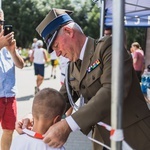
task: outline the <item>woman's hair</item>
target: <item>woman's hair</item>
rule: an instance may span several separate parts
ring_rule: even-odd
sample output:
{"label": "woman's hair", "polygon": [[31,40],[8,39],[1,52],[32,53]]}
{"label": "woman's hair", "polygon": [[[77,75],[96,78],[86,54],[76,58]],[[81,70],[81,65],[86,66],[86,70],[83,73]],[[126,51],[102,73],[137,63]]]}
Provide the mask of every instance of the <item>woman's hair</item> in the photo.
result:
{"label": "woman's hair", "polygon": [[134,46],[138,48],[140,48],[140,44],[138,42],[134,42],[133,44],[132,42],[132,46]]}

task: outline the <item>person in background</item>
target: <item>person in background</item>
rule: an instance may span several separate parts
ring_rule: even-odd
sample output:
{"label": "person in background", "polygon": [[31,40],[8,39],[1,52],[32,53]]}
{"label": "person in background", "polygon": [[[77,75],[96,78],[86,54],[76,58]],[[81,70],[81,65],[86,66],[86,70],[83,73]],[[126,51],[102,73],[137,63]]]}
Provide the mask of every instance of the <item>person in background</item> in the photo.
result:
{"label": "person in background", "polygon": [[[46,16],[36,29],[40,36],[45,39],[49,53],[55,51],[58,57],[63,56],[70,60],[68,71],[68,84],[63,84],[60,90],[66,101],[67,105],[66,112],[70,107],[69,96],[72,97],[73,102],[76,102],[80,96],[84,102],[82,106],[76,112],[50,127],[44,136],[43,141],[52,147],[61,147],[66,141],[71,133],[79,130],[87,136],[91,130],[93,138],[100,141],[109,146],[110,146],[110,133],[105,128],[98,125],[100,121],[110,125],[111,117],[111,93],[113,92],[112,85],[112,36],[105,36],[97,40],[85,35],[80,26],[71,18],[69,14],[71,11],[53,8]],[[125,48],[123,49],[124,55],[122,60],[124,65],[123,74],[123,80],[124,82],[122,86],[123,92],[123,104],[122,131],[124,136],[124,140],[134,149],[141,150],[146,150],[150,148],[150,111],[148,108],[140,88],[140,85],[133,68],[133,61],[130,53]],[[93,150],[100,150],[104,147],[93,142]],[[15,129],[19,130],[22,126],[17,124]],[[23,125],[27,125],[27,121],[22,121]]]}
{"label": "person in background", "polygon": [[146,99],[147,103],[150,103],[150,65],[147,65],[147,67],[148,68],[144,69],[144,71],[141,78],[141,89],[145,98],[145,101]]}
{"label": "person in background", "polygon": [[15,71],[15,67],[22,68],[23,68],[24,64],[24,62],[18,51],[17,52],[16,42],[14,38],[14,33],[12,32],[7,35],[4,36],[3,34],[4,16],[3,10],[0,9],[0,122],[2,127],[1,146],[1,150],[9,150],[10,148],[11,143],[13,134],[15,128],[15,124],[17,115],[16,96],[17,89],[16,88],[16,82]]}
{"label": "person in background", "polygon": [[112,34],[112,28],[110,27],[105,27],[104,30],[104,36],[111,36]]}
{"label": "person in background", "polygon": [[25,67],[32,66],[31,57],[33,50],[31,48],[27,48],[26,51],[27,52],[26,56],[23,57],[25,63]]}
{"label": "person in background", "polygon": [[145,62],[144,58],[144,54],[143,50],[140,49],[140,44],[138,42],[134,42],[134,44],[133,42],[131,46],[133,53],[132,52],[133,58],[133,65],[138,78],[139,82],[141,82],[141,76],[144,70]]}
{"label": "person in background", "polygon": [[44,74],[45,68],[44,66],[45,64],[48,60],[47,53],[45,49],[43,47],[43,42],[42,40],[38,40],[37,43],[36,42],[38,48],[34,49],[31,56],[31,60],[34,64],[34,71],[37,78],[36,79],[35,95],[40,89],[40,87],[43,82],[44,78]]}
{"label": "person in background", "polygon": [[19,52],[20,55],[22,55],[22,47],[16,47],[18,52]]}
{"label": "person in background", "polygon": [[50,126],[51,126],[61,120],[62,116],[64,113],[66,106],[66,105],[65,101],[63,97],[57,90],[50,88],[44,88],[36,94],[33,101],[32,110],[33,119],[32,136],[30,134],[31,131],[27,129],[24,130],[24,134],[18,136],[13,139],[12,144],[10,150],[65,150],[65,148],[63,147],[54,149],[45,144],[42,139],[44,134],[46,133]]}
{"label": "person in background", "polygon": [[37,48],[37,43],[38,39],[37,38],[33,38],[32,48],[31,46],[32,50],[33,50]]}
{"label": "person in background", "polygon": [[29,62],[31,67],[32,66],[32,62],[29,60],[31,60],[31,56],[32,56],[33,51],[30,47],[27,49],[28,53],[28,64]]}
{"label": "person in background", "polygon": [[51,70],[51,74],[50,78],[54,77],[52,78],[56,79],[56,68],[58,64],[58,59],[54,50],[50,55],[51,66],[52,66]]}

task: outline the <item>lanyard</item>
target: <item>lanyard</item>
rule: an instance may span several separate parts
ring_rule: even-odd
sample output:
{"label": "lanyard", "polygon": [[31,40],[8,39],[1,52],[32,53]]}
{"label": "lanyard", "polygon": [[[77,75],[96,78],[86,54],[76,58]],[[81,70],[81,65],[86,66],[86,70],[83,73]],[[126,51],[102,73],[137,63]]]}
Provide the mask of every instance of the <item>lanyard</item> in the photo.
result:
{"label": "lanyard", "polygon": [[39,139],[43,139],[44,138],[42,134],[35,132],[31,130],[29,130],[25,128],[25,129],[22,130],[24,133],[32,137]]}

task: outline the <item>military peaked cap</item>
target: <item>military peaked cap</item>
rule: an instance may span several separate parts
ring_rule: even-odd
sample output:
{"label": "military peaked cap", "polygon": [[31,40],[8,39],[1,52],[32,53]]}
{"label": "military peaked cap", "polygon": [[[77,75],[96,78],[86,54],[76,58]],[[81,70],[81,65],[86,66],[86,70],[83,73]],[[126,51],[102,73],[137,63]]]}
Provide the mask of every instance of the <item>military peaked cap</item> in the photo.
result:
{"label": "military peaked cap", "polygon": [[50,54],[53,50],[51,48],[52,43],[54,40],[56,36],[59,29],[63,26],[69,23],[69,22],[73,22],[73,19],[68,15],[72,13],[72,11],[63,9],[59,9],[53,8],[47,15],[43,20],[37,27],[36,30],[39,34],[44,40],[47,46],[47,49]]}

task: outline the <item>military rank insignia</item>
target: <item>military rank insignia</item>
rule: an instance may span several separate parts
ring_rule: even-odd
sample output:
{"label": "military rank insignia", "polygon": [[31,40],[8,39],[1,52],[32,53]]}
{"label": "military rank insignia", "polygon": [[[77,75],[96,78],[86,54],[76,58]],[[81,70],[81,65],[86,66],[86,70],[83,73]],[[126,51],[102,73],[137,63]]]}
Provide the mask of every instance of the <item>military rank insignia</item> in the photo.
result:
{"label": "military rank insignia", "polygon": [[89,73],[97,67],[100,63],[99,59],[97,59],[92,65],[88,67],[87,72]]}

